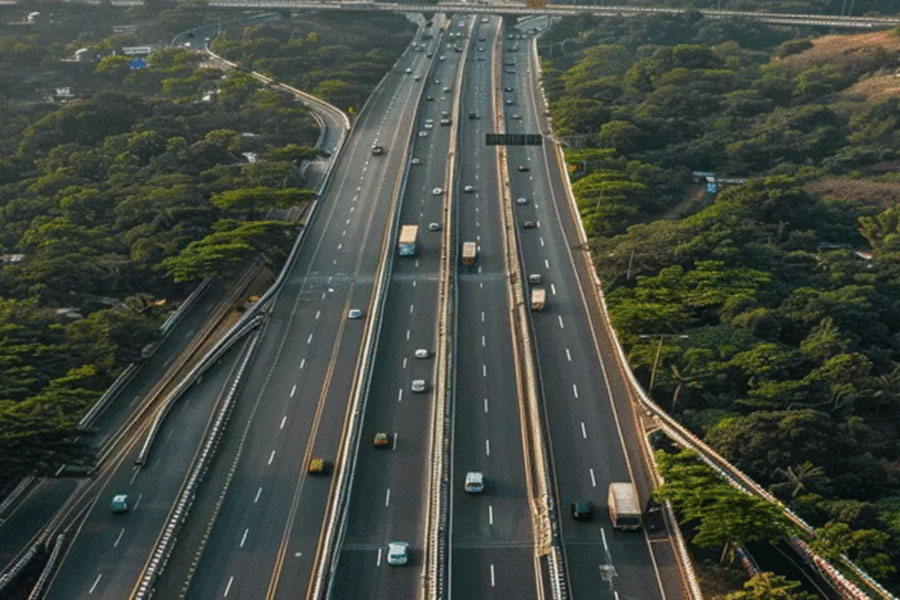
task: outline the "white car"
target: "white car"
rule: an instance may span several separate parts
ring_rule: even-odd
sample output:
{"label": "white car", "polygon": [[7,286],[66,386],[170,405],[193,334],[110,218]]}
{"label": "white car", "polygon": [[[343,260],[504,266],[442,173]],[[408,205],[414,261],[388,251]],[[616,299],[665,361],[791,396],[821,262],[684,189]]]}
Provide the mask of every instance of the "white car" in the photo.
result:
{"label": "white car", "polygon": [[426,384],[425,380],[420,379],[412,380],[411,387],[411,391],[415,393],[420,393],[425,392],[426,388]]}
{"label": "white car", "polygon": [[520,197],[516,199],[516,204],[523,205],[528,203],[528,201],[527,199],[523,197]]}
{"label": "white car", "polygon": [[417,165],[421,164],[421,159],[416,157],[411,159],[411,164],[413,165]]}
{"label": "white car", "polygon": [[433,129],[434,126],[433,123],[427,122],[424,124],[424,128],[428,130]]}
{"label": "white car", "polygon": [[431,354],[429,350],[424,348],[420,348],[415,350],[414,357],[418,359],[424,359],[429,358]]}
{"label": "white car", "polygon": [[[447,58],[443,55],[442,55],[440,56],[439,57],[439,61],[445,61],[446,59]],[[437,83],[437,80],[436,81]]]}
{"label": "white car", "polygon": [[431,231],[440,231],[441,227],[440,223],[436,222],[433,222],[429,223],[428,228]]}
{"label": "white car", "polygon": [[484,491],[484,478],[482,472],[473,471],[466,474],[464,486],[464,491],[468,493],[480,493]]}
{"label": "white car", "polygon": [[408,561],[408,553],[409,543],[398,541],[388,543],[387,556],[387,564],[394,566],[398,566],[405,565]]}
{"label": "white car", "polygon": [[359,309],[351,309],[348,311],[347,318],[350,319],[358,319],[362,317],[362,311]]}
{"label": "white car", "polygon": [[439,187],[435,187],[434,189],[433,187],[432,194],[435,196],[439,196],[443,194],[443,189]]}
{"label": "white car", "polygon": [[428,131],[424,130],[423,130],[418,133],[419,138],[420,137],[427,137],[428,135]]}
{"label": "white car", "polygon": [[444,94],[445,93],[447,93],[451,92],[451,88],[447,86],[446,85],[443,89]]}
{"label": "white car", "polygon": [[410,68],[406,68],[405,72],[406,74],[410,74],[412,73],[412,69]]}
{"label": "white car", "polygon": [[465,187],[464,185],[463,192],[466,193],[470,193],[474,192],[474,187],[471,185],[466,185]]}

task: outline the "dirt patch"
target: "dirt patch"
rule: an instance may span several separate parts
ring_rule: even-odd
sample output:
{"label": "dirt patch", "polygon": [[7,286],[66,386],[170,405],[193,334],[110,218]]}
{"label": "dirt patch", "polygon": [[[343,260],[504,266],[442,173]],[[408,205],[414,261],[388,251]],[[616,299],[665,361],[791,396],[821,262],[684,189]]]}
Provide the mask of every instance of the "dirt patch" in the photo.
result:
{"label": "dirt patch", "polygon": [[840,94],[841,101],[858,108],[868,105],[874,105],[894,96],[900,96],[900,77],[896,74],[882,74],[862,79]]}
{"label": "dirt patch", "polygon": [[858,74],[872,71],[882,68],[900,66],[900,35],[890,30],[864,34],[848,35],[828,35],[812,39],[813,47],[800,53],[783,58],[783,64],[800,69],[829,63],[842,72]]}
{"label": "dirt patch", "polygon": [[812,194],[866,203],[881,209],[886,209],[900,204],[900,182],[886,182],[861,179],[836,178],[817,181],[805,185],[805,189]]}

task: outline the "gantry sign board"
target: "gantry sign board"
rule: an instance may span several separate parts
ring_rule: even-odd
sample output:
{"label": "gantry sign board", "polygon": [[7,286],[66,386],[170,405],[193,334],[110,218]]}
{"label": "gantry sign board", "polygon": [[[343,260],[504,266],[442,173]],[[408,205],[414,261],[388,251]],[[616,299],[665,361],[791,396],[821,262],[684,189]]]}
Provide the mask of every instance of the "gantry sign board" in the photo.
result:
{"label": "gantry sign board", "polygon": [[499,145],[513,145],[517,146],[528,145],[538,146],[542,145],[542,134],[506,134],[486,133],[486,145],[490,146]]}

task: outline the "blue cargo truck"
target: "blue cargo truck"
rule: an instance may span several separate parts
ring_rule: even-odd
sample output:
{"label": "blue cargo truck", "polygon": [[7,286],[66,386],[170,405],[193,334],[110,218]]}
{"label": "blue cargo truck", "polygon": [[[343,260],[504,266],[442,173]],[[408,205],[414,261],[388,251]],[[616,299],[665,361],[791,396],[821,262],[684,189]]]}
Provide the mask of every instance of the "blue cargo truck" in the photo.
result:
{"label": "blue cargo truck", "polygon": [[416,244],[417,242],[418,225],[402,225],[400,233],[398,243],[399,256],[412,256],[416,254],[417,248]]}

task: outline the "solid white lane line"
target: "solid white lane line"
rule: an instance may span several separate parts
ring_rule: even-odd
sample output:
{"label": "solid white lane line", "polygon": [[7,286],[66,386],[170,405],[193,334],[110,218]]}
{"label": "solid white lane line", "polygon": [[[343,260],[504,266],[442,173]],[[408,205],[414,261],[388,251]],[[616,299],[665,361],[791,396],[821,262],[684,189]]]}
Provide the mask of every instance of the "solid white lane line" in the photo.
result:
{"label": "solid white lane line", "polygon": [[572,385],[574,397],[575,397],[577,400],[579,396],[578,393],[578,389],[576,384],[574,384]]}
{"label": "solid white lane line", "polygon": [[562,329],[564,329],[564,325],[562,317],[559,314],[558,317],[559,327]]}
{"label": "solid white lane line", "polygon": [[280,424],[280,425],[279,429],[283,429],[286,422],[286,416],[283,416],[283,418]]}
{"label": "solid white lane line", "polygon": [[255,503],[253,504],[257,503],[261,495],[262,489],[262,487],[260,486],[257,491],[253,502]]}
{"label": "solid white lane line", "polygon": [[223,597],[227,597],[228,595],[233,582],[234,578],[235,577],[231,576],[227,584],[224,592]]}
{"label": "solid white lane line", "polygon": [[390,502],[390,495],[391,491],[390,488],[387,488],[386,492],[385,503],[385,507],[388,507]]}
{"label": "solid white lane line", "polygon": [[89,594],[93,594],[93,593],[99,582],[102,577],[102,574],[103,573],[99,574],[98,575],[94,582],[89,591]]}
{"label": "solid white lane line", "polygon": [[487,413],[489,412],[488,399],[489,398],[484,398],[484,412]]}
{"label": "solid white lane line", "polygon": [[377,556],[376,567],[380,567],[381,563],[382,555],[383,548],[379,548]]}
{"label": "solid white lane line", "polygon": [[489,456],[490,456],[490,443],[488,439],[486,439],[485,442],[485,447],[486,455]]}
{"label": "solid white lane line", "polygon": [[117,547],[121,540],[123,536],[125,530],[126,529],[122,528],[115,541],[113,545],[114,548]]}
{"label": "solid white lane line", "polygon": [[276,451],[274,450],[273,449],[268,460],[268,465],[272,465],[271,464],[274,458]]}
{"label": "solid white lane line", "polygon": [[297,386],[295,385],[294,384],[290,393],[290,397],[293,397],[295,394]]}
{"label": "solid white lane line", "polygon": [[598,486],[596,484],[596,480],[593,468],[589,468],[592,485],[594,487]]}
{"label": "solid white lane line", "polygon": [[583,421],[580,423],[583,439],[587,439],[587,436],[585,424]]}
{"label": "solid white lane line", "polygon": [[567,347],[565,350],[567,359],[570,362],[572,362],[572,359],[570,351]]}
{"label": "solid white lane line", "polygon": [[495,570],[493,562],[490,566],[491,586],[491,587],[495,587]]}
{"label": "solid white lane line", "polygon": [[493,510],[492,505],[489,505],[488,510],[489,524],[493,526]]}
{"label": "solid white lane line", "polygon": [[557,293],[555,286],[552,282],[550,286],[551,287],[551,291],[553,295],[556,295]]}
{"label": "solid white lane line", "polygon": [[242,536],[241,541],[239,545],[240,548],[243,548],[244,545],[249,531],[249,528],[245,528],[245,530]]}
{"label": "solid white lane line", "polygon": [[302,370],[304,368],[306,360],[307,359],[303,358],[300,363],[299,368],[299,370]]}

